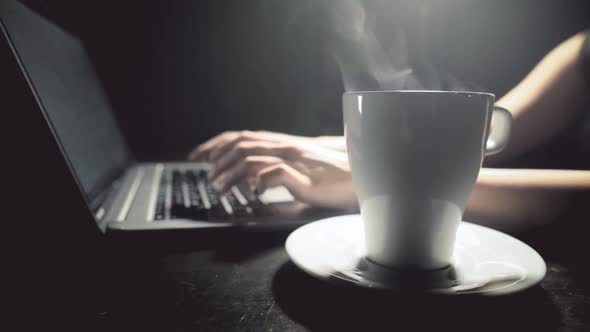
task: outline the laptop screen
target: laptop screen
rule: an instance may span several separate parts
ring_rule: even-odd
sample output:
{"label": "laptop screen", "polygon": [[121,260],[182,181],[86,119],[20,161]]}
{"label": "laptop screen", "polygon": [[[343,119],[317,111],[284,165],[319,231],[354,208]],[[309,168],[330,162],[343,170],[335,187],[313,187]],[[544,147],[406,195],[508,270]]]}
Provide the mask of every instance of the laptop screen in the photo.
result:
{"label": "laptop screen", "polygon": [[[0,16],[9,35],[50,122],[90,203],[96,198],[131,161],[131,156],[114,118],[108,101],[81,41],[23,5],[14,1],[2,1]],[[39,166],[44,162],[39,159]]]}

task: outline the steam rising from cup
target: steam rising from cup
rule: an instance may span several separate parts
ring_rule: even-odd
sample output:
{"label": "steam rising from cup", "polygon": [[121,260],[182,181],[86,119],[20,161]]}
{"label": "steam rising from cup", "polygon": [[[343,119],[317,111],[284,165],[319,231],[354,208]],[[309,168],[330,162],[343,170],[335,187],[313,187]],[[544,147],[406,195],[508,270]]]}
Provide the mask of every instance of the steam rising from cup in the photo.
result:
{"label": "steam rising from cup", "polygon": [[[335,38],[332,45],[333,55],[338,63],[346,91],[410,90],[482,91],[473,84],[466,84],[448,74],[437,70],[428,58],[427,49],[427,26],[430,3],[423,1],[390,1],[391,5],[400,4],[400,8],[406,16],[403,22],[387,33],[387,43],[383,43],[377,36],[376,27],[380,20],[394,20],[401,19],[399,13],[393,17],[367,10],[360,0],[340,0],[331,3],[329,11]],[[392,14],[395,10],[394,6],[388,6]]]}

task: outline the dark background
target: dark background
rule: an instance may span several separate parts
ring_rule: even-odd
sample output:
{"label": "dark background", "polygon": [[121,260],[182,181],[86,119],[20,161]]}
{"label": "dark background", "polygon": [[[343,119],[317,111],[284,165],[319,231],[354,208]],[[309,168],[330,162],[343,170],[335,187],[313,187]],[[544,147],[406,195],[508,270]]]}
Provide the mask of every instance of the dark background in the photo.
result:
{"label": "dark background", "polygon": [[[262,128],[311,135],[341,131],[340,99],[342,87],[337,69],[329,53],[330,30],[326,23],[325,7],[318,4],[320,0],[279,1],[275,0],[144,1],[86,0],[27,0],[33,7],[85,41],[133,151],[142,160],[184,155],[193,145],[224,129]],[[184,254],[169,254],[162,250],[165,242],[178,243],[177,233],[169,240],[149,241],[136,252],[149,263],[123,256],[119,265],[107,265],[105,252],[97,252],[95,234],[80,218],[92,218],[79,200],[83,197],[60,158],[53,153],[57,148],[44,121],[39,120],[32,97],[13,61],[1,57],[0,70],[7,105],[27,104],[27,112],[13,113],[5,128],[18,130],[19,144],[9,144],[5,154],[19,163],[8,162],[8,192],[14,197],[30,197],[34,189],[34,200],[10,199],[5,234],[10,234],[7,267],[8,303],[24,315],[8,314],[20,324],[51,326],[49,319],[72,321],[88,312],[100,312],[104,320],[127,316],[130,308],[135,308],[137,321],[167,323],[166,327],[189,323],[214,324],[229,310],[214,310],[245,297],[258,306],[268,305],[256,294],[269,280],[278,263],[287,259],[283,251],[259,254],[251,261],[237,265],[224,250],[244,255],[244,242],[256,247],[264,241],[242,236],[240,241],[209,239],[209,243],[231,243],[215,255],[208,251]],[[500,96],[520,80],[546,52],[573,33],[590,26],[586,0],[446,0],[433,10],[429,41],[433,59],[442,68],[465,80],[473,81]],[[567,253],[550,265],[550,274],[543,286],[567,323],[587,322],[588,312],[584,300],[588,273],[573,273],[587,262],[580,257],[587,233],[560,226],[561,232],[545,231],[542,242],[532,244],[536,249],[552,245]],[[260,292],[265,299],[273,295],[295,322],[310,318],[292,314],[310,302],[297,302],[299,287],[274,292],[279,284],[298,284],[297,275],[282,267],[272,285],[274,294]],[[547,303],[532,298],[501,310],[532,304],[534,309]],[[143,248],[161,251],[162,260],[149,261]],[[543,311],[517,318],[539,316],[538,325],[554,318]],[[231,281],[245,275],[243,283],[215,283],[218,273]],[[317,301],[308,308],[317,315],[328,302]],[[422,302],[416,307],[422,321],[429,321]],[[104,275],[95,271],[113,271],[112,282],[104,282]],[[206,278],[192,290],[184,281],[196,281]],[[215,290],[200,296],[201,288],[216,285]],[[162,266],[169,272],[154,273],[152,265]],[[204,243],[186,234],[191,245]],[[278,322],[291,322],[275,311]],[[215,262],[193,259],[212,256]],[[551,263],[554,258],[547,252],[541,252]],[[328,299],[342,299],[324,291]],[[43,160],[43,172],[38,171],[39,160]],[[313,286],[306,294],[318,295]],[[119,285],[113,290],[104,290],[112,284]],[[125,242],[129,251],[134,242]],[[515,315],[506,315],[503,324]]]}
{"label": "dark background", "polygon": [[[341,134],[340,98],[343,88],[338,70],[328,48],[331,35],[326,12],[339,1],[315,0],[282,1],[260,0],[173,1],[59,0],[30,0],[24,2],[82,39],[88,49],[133,152],[139,160],[183,157],[194,145],[223,130],[250,129],[267,129],[307,135]],[[411,1],[396,7],[397,0],[387,8],[411,21],[411,14],[399,14],[413,4],[431,4],[427,30],[429,54],[440,69],[501,96],[519,81],[545,53],[566,38],[590,26],[590,6],[586,0],[489,0]],[[367,5],[383,12],[383,0],[371,0]]]}

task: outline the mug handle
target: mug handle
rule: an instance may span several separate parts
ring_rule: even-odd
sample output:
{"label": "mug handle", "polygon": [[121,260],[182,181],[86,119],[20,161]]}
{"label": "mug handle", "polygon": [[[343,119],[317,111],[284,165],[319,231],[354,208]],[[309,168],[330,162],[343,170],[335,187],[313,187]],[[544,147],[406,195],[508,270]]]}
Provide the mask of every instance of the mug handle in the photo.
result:
{"label": "mug handle", "polygon": [[487,156],[499,153],[501,151],[505,148],[508,143],[511,134],[512,116],[508,110],[502,107],[494,106],[489,130],[489,134],[486,142],[485,155]]}

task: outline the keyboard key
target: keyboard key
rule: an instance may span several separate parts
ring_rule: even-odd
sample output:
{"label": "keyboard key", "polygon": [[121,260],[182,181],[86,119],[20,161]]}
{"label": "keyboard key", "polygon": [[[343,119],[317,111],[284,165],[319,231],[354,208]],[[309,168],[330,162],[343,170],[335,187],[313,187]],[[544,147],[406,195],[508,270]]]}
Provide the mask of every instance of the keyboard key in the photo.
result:
{"label": "keyboard key", "polygon": [[188,184],[187,182],[183,182],[182,184],[181,182],[181,187],[182,193],[183,203],[186,208],[190,208],[191,205],[190,196]]}
{"label": "keyboard key", "polygon": [[201,179],[198,183],[198,190],[203,203],[203,207],[206,209],[211,209],[212,205],[209,199],[209,197],[207,193],[207,188],[206,190],[205,182],[202,180]]}
{"label": "keyboard key", "polygon": [[254,214],[253,210],[251,207],[247,206],[239,206],[235,208],[234,209],[234,216],[237,217],[252,217]]}
{"label": "keyboard key", "polygon": [[225,195],[220,197],[221,204],[228,215],[232,215],[233,214],[233,210],[232,207],[229,202],[227,197]]}
{"label": "keyboard key", "polygon": [[232,194],[233,194],[239,203],[244,206],[248,205],[248,200],[244,196],[237,186],[233,186],[231,189]]}

